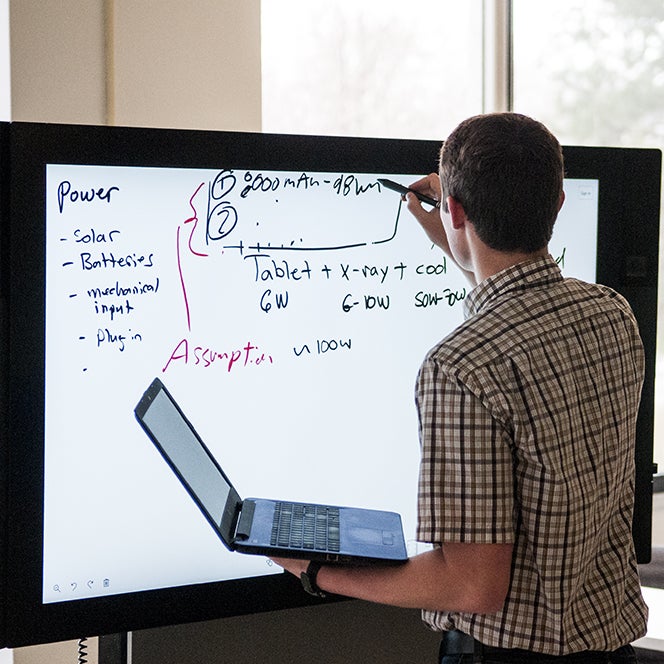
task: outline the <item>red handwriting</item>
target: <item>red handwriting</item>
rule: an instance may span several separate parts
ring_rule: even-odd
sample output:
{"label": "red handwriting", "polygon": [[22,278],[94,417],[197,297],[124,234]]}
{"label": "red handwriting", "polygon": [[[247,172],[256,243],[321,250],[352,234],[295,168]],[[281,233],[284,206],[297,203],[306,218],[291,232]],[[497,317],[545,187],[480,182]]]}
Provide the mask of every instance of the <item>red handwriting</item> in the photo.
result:
{"label": "red handwriting", "polygon": [[176,251],[178,271],[184,300],[188,328],[191,332],[191,320],[186,285],[183,272],[182,265],[180,247],[180,232],[181,228],[179,225],[176,232]]}
{"label": "red handwriting", "polygon": [[[189,250],[194,256],[206,258],[209,254],[196,251],[193,246],[194,235],[199,221],[198,212],[194,204],[194,200],[205,184],[204,182],[199,184],[189,200],[189,205],[193,213],[192,216],[184,220],[183,224],[192,224],[187,245]],[[176,234],[176,241],[177,245],[176,250],[178,272],[185,306],[185,310],[188,330],[191,331],[191,314],[189,304],[186,284],[184,276],[182,261],[180,236],[181,226],[178,226]]]}
{"label": "red handwriting", "polygon": [[192,242],[197,225],[199,220],[197,211],[193,203],[194,199],[198,194],[205,183],[201,183],[189,200],[189,204],[193,212],[193,216],[185,220],[184,223],[188,224],[193,222],[193,226],[190,234],[188,243],[189,249],[194,256],[205,257],[209,254],[198,252],[192,247]]}
{"label": "red handwriting", "polygon": [[273,364],[272,356],[260,351],[258,347],[248,341],[243,348],[228,350],[219,350],[203,345],[195,345],[185,337],[175,347],[162,371],[166,372],[172,363],[179,363],[206,368],[216,365],[222,367],[228,372],[241,367],[258,366],[265,363]]}

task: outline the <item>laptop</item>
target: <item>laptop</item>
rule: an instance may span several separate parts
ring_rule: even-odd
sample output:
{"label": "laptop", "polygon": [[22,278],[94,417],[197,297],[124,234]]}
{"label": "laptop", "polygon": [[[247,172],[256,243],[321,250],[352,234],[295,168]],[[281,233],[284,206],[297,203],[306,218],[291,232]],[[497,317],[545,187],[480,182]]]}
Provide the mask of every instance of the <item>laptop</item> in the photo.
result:
{"label": "laptop", "polygon": [[134,410],[138,421],[198,506],[226,547],[240,553],[315,560],[328,563],[353,564],[400,564],[408,560],[400,515],[395,512],[255,498],[242,499],[220,466],[162,382],[157,377],[150,385]]}

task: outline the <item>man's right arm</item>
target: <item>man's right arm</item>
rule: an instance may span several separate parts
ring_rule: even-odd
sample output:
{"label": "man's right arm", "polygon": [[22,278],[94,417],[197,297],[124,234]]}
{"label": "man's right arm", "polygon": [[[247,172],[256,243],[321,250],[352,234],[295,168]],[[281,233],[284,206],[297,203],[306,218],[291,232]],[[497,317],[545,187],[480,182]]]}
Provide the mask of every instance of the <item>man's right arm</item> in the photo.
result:
{"label": "man's right arm", "polygon": [[[444,214],[443,208],[426,209],[414,194],[410,193],[406,195],[407,207],[419,223],[433,244],[439,247],[460,269],[472,286],[476,285],[477,281],[473,273],[461,268],[453,257],[440,215]],[[410,188],[422,193],[441,202],[442,194],[439,177],[436,173],[431,174],[413,183]]]}
{"label": "man's right arm", "polygon": [[[512,544],[492,544],[450,543],[410,558],[405,565],[393,566],[350,567],[325,565],[318,571],[317,584],[320,589],[326,592],[404,608],[475,613],[495,613],[502,608],[508,591],[511,575]],[[274,561],[298,577],[307,567],[308,561],[281,559]]]}

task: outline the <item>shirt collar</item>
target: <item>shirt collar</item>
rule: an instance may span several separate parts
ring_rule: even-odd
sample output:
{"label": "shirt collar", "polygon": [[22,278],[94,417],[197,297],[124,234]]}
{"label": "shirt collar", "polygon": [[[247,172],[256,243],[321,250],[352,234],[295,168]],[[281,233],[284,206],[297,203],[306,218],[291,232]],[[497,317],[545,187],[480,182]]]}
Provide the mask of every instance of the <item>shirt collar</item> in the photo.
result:
{"label": "shirt collar", "polygon": [[478,313],[498,297],[535,287],[554,283],[563,279],[561,271],[555,260],[549,255],[544,257],[516,264],[491,276],[484,280],[473,289],[464,300],[464,315],[467,319]]}

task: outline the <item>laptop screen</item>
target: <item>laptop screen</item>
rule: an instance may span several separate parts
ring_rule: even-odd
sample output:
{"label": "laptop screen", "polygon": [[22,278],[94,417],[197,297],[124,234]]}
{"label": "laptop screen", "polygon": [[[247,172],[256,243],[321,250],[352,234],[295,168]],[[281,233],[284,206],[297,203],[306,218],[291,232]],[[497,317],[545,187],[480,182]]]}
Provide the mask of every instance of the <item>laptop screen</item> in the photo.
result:
{"label": "laptop screen", "polygon": [[171,463],[178,471],[211,518],[218,526],[221,522],[226,503],[231,491],[231,487],[203,446],[200,445],[194,433],[175,405],[163,390],[159,390],[142,418],[142,419]]}

